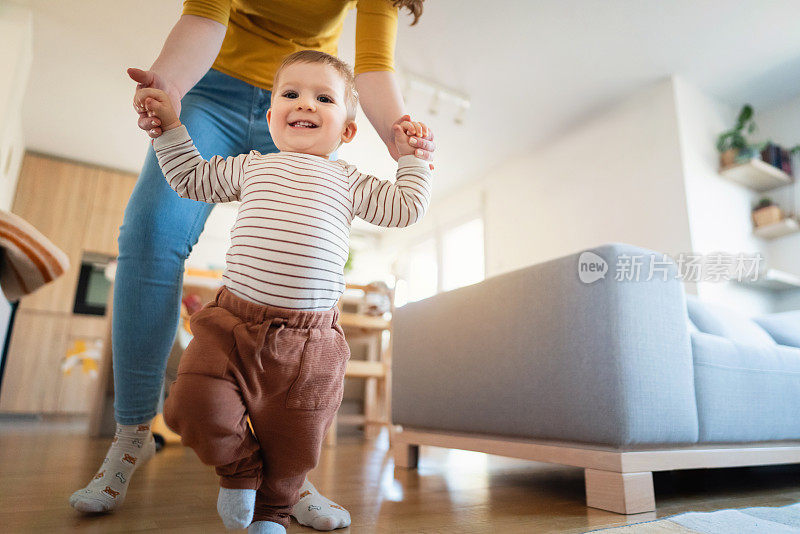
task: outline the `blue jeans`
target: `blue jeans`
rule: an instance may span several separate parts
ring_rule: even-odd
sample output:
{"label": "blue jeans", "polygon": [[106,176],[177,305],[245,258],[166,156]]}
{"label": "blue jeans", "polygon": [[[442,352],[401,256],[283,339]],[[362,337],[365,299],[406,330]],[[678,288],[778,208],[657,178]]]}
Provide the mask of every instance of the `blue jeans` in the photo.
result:
{"label": "blue jeans", "polygon": [[[116,421],[121,424],[141,424],[155,416],[160,397],[167,359],[178,327],[184,263],[198,239],[213,205],[180,198],[167,184],[151,147],[126,209],[123,224],[120,229],[118,266],[115,278],[112,337]],[[262,153],[277,152],[267,127],[266,112],[270,104],[270,92],[211,69],[183,99],[180,119],[186,126],[202,156],[207,159],[214,155],[229,156],[256,150]]]}

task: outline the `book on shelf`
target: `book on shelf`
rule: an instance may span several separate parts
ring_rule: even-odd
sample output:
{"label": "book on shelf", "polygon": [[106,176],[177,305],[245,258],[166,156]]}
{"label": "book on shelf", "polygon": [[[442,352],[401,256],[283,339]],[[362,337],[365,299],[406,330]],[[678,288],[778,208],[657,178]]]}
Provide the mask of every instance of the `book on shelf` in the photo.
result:
{"label": "book on shelf", "polygon": [[787,150],[773,143],[769,143],[761,152],[761,158],[764,162],[769,164],[776,168],[780,169],[788,175],[793,177],[792,168],[791,153]]}

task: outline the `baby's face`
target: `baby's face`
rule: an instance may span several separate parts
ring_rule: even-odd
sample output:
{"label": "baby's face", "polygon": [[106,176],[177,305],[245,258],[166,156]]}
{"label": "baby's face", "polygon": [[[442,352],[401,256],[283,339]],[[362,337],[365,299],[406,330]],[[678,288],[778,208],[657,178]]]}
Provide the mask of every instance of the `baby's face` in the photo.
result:
{"label": "baby's face", "polygon": [[345,84],[338,72],[329,65],[314,63],[295,63],[284,68],[280,73],[278,82],[273,89],[273,98],[271,107],[266,114],[270,133],[277,148],[282,151],[304,153],[327,157],[343,142],[349,142],[355,134],[356,129],[354,121],[347,119],[347,110],[344,96]]}

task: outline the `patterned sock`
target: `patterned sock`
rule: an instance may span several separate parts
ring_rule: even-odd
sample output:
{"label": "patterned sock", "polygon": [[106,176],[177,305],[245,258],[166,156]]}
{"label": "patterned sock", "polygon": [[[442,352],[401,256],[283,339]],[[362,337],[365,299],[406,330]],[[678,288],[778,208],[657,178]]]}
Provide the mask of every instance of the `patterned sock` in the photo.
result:
{"label": "patterned sock", "polygon": [[248,527],[252,522],[254,511],[256,494],[256,490],[252,489],[230,489],[221,487],[219,493],[217,507],[218,513],[227,529],[243,529]]}
{"label": "patterned sock", "polygon": [[286,534],[286,529],[281,524],[265,521],[255,521],[248,528],[248,534]]}
{"label": "patterned sock", "polygon": [[91,513],[112,511],[123,504],[132,473],[155,454],[155,442],[151,432],[149,424],[135,425],[123,425],[117,424],[116,434],[99,470],[87,486],[72,494],[69,500],[72,507],[81,512]]}
{"label": "patterned sock", "polygon": [[309,526],[317,530],[326,531],[347,527],[351,524],[350,514],[347,510],[320,494],[307,478],[300,490],[300,500],[293,506],[292,515],[301,525]]}

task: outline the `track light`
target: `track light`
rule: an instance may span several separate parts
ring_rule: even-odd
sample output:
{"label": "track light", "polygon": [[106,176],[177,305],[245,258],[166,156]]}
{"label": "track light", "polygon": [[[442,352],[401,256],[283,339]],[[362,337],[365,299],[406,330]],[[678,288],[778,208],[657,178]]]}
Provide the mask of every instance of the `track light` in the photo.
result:
{"label": "track light", "polygon": [[432,115],[438,115],[443,104],[454,104],[456,109],[453,119],[454,123],[461,125],[465,120],[467,112],[471,105],[469,97],[465,94],[459,91],[444,86],[434,81],[425,78],[405,69],[398,69],[404,81],[402,93],[405,100],[408,100],[412,92],[420,92],[430,94],[431,98],[428,111]]}

